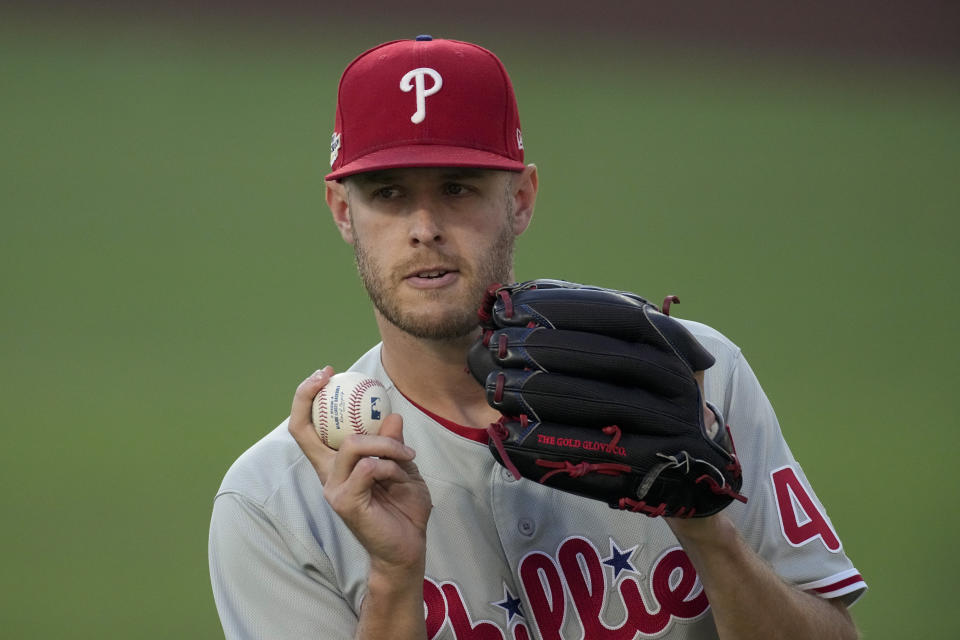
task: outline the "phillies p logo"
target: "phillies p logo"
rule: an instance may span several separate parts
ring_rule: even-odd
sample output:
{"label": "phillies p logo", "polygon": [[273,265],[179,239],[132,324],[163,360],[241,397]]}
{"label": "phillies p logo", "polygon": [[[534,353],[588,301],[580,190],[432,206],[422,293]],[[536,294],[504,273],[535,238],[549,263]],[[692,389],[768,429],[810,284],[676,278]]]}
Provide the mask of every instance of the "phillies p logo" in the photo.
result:
{"label": "phillies p logo", "polygon": [[[415,90],[416,100],[416,111],[411,117],[411,122],[418,124],[422,122],[426,116],[425,98],[439,92],[442,86],[442,78],[436,70],[422,67],[407,72],[400,81],[400,89],[405,92]],[[434,83],[427,89],[425,79],[426,75],[430,77]]]}

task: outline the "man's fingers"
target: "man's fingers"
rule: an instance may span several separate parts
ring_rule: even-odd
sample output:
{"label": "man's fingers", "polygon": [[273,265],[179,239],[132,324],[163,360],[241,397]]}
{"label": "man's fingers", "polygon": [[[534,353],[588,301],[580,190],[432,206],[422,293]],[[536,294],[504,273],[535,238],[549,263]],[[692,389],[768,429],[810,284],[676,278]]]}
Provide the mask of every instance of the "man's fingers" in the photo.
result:
{"label": "man's fingers", "polygon": [[[373,436],[350,435],[342,442],[339,451],[335,451],[322,442],[312,423],[312,405],[314,397],[327,384],[335,372],[328,366],[317,371],[299,385],[294,395],[288,427],[289,431],[312,464],[325,487],[336,487],[349,481],[359,465],[358,486],[369,488],[374,482],[392,480],[402,481],[407,479],[403,469],[416,468],[411,464],[416,452],[403,444],[402,417],[396,414],[391,414],[385,418],[379,435]],[[391,465],[376,465],[376,459],[396,462]]]}
{"label": "man's fingers", "polygon": [[336,512],[366,503],[375,485],[379,483],[400,483],[409,481],[409,476],[394,460],[367,457],[357,461],[348,480],[343,483],[326,485],[324,491],[324,496]]}
{"label": "man's fingers", "polygon": [[326,366],[305,379],[298,387],[295,393],[287,428],[316,470],[322,482],[326,481],[334,452],[321,441],[312,423],[312,403],[315,396],[327,383],[334,373],[332,367]]}
{"label": "man's fingers", "polygon": [[402,429],[403,429],[402,417],[397,414],[389,414],[384,420],[379,431],[379,435],[391,438],[400,442],[403,443],[404,441]]}
{"label": "man's fingers", "polygon": [[401,462],[411,461],[415,456],[415,452],[392,434],[397,427],[390,428],[389,425],[402,422],[401,416],[393,414],[385,420],[385,426],[388,426],[387,433],[391,435],[383,435],[369,436],[351,435],[344,440],[337,453],[327,482],[334,485],[346,482],[355,468],[363,459],[372,457]]}
{"label": "man's fingers", "polygon": [[311,416],[312,402],[317,393],[323,388],[334,374],[333,367],[326,366],[305,379],[298,387],[295,393],[291,410],[291,423],[301,427],[305,424],[311,424]]}
{"label": "man's fingers", "polygon": [[[380,435],[396,440],[401,443],[404,443],[402,416],[391,414],[384,421],[380,431]],[[413,457],[406,459],[395,459],[399,465],[408,475],[420,478],[419,470],[413,461]],[[404,450],[411,452],[415,457],[415,450],[405,446]]]}

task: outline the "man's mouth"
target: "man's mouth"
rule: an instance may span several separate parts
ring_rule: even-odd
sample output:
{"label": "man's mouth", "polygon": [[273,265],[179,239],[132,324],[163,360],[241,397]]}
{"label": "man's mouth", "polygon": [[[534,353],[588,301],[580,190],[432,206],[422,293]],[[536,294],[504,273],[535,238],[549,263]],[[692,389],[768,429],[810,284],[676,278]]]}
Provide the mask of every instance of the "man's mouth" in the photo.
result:
{"label": "man's mouth", "polygon": [[453,266],[434,264],[436,265],[418,266],[409,267],[406,277],[411,278],[438,278],[450,273],[454,273],[459,270]]}
{"label": "man's mouth", "polygon": [[459,272],[455,269],[442,267],[430,267],[411,271],[405,279],[408,284],[418,288],[435,288],[449,285],[455,281]]}
{"label": "man's mouth", "polygon": [[432,279],[441,277],[449,272],[446,270],[433,270],[429,271],[424,271],[416,273],[416,277]]}

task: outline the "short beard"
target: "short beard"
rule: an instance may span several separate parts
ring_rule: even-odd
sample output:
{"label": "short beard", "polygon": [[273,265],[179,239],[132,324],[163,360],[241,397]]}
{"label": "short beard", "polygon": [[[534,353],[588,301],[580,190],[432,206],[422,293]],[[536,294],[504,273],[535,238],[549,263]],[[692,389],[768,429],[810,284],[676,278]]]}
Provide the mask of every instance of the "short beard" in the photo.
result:
{"label": "short beard", "polygon": [[[515,237],[509,218],[505,217],[499,233],[475,265],[462,265],[460,275],[467,281],[468,289],[457,307],[440,315],[426,317],[411,310],[404,311],[399,300],[394,295],[386,277],[379,265],[371,258],[359,238],[354,235],[354,250],[357,269],[372,302],[381,315],[389,322],[409,335],[420,339],[450,341],[461,339],[475,333],[479,324],[477,312],[488,286],[492,283],[507,283],[512,272]],[[423,296],[432,296],[438,299],[447,294],[427,290],[423,292]]]}

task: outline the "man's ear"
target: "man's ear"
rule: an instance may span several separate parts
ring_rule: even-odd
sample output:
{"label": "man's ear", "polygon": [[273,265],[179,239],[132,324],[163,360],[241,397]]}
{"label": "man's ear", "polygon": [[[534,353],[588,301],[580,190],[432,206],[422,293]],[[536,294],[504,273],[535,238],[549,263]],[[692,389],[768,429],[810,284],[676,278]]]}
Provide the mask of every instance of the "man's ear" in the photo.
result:
{"label": "man's ear", "polygon": [[344,183],[336,181],[326,181],[326,201],[331,212],[333,219],[343,238],[348,244],[353,244],[354,238],[351,219],[349,213],[349,204],[348,200],[347,187]]}
{"label": "man's ear", "polygon": [[520,235],[526,230],[530,223],[533,215],[539,183],[537,169],[534,164],[528,164],[523,171],[514,177],[513,192],[514,205],[513,224],[515,234]]}

